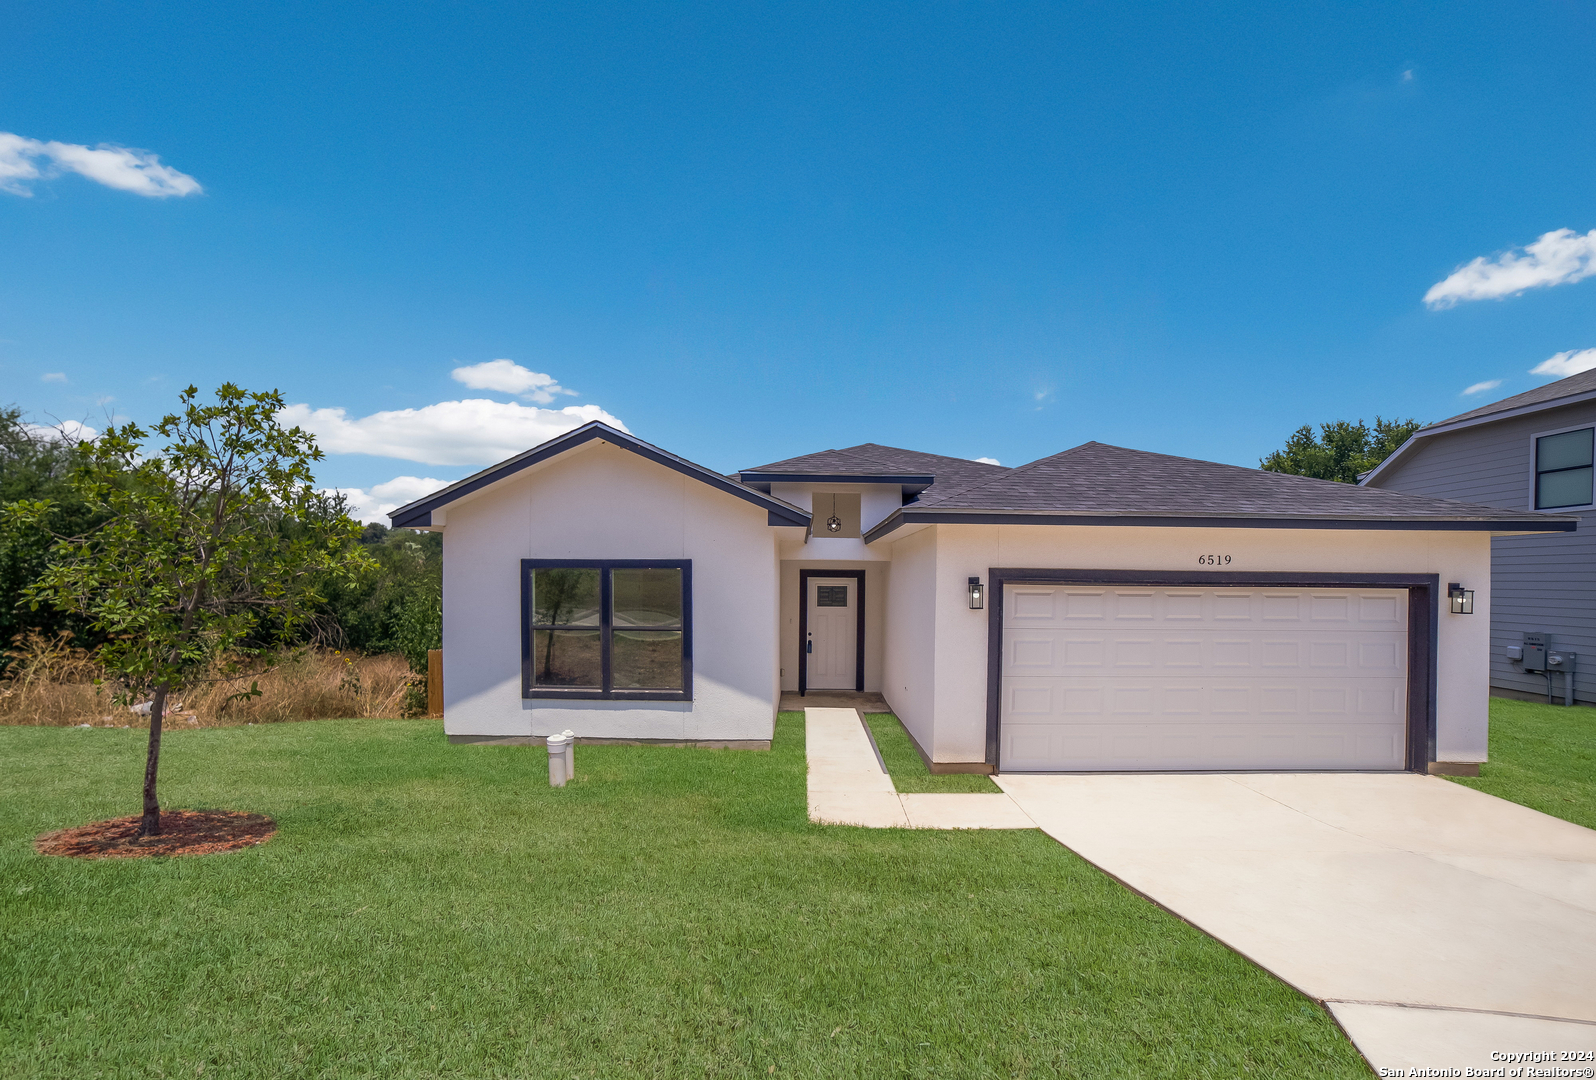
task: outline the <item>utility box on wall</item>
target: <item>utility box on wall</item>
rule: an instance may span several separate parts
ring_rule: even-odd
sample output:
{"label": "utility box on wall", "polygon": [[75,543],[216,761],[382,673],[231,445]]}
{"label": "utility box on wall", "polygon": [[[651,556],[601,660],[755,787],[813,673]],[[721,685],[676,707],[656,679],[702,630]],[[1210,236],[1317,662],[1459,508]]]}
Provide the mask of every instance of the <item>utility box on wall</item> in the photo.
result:
{"label": "utility box on wall", "polygon": [[1523,654],[1523,668],[1526,673],[1537,672],[1544,672],[1547,667],[1547,635],[1540,633],[1526,633],[1524,637]]}

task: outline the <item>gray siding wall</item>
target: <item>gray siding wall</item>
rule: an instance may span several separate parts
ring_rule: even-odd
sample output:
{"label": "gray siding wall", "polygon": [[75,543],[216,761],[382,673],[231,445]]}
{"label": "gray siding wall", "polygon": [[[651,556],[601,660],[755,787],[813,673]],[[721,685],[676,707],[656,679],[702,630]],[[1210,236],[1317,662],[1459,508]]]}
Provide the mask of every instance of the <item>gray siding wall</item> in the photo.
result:
{"label": "gray siding wall", "polygon": [[[1524,674],[1521,665],[1507,659],[1506,647],[1521,644],[1525,631],[1551,634],[1553,648],[1578,652],[1575,699],[1596,704],[1596,512],[1583,512],[1579,529],[1574,533],[1494,538],[1492,544],[1491,685],[1534,694],[1547,692],[1545,676]],[[1426,438],[1404,459],[1379,476],[1372,486],[1517,510],[1532,509],[1531,440],[1536,433],[1596,422],[1596,403],[1583,403]],[[1559,703],[1562,699],[1562,677],[1553,679]]]}

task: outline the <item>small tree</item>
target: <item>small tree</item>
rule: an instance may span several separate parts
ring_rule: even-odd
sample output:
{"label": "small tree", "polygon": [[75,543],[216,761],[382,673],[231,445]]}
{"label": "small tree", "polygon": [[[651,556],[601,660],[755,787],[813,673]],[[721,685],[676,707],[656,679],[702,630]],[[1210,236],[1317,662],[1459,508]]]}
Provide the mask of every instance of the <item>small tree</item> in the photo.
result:
{"label": "small tree", "polygon": [[[255,632],[265,618],[277,634],[291,634],[317,604],[316,581],[363,567],[366,558],[355,543],[361,527],[314,489],[310,463],[323,457],[312,436],[298,428],[284,429],[275,416],[285,404],[278,392],[251,393],[229,383],[217,390],[215,404],[199,404],[192,385],[181,394],[181,411],[166,416],[148,433],[131,423],[110,429],[84,449],[75,484],[89,504],[107,515],[104,523],[84,534],[58,539],[51,564],[26,594],[34,607],[44,603],[85,616],[110,639],[100,652],[101,663],[131,691],[151,693],[150,726],[140,836],[161,833],[156,789],[163,719],[169,694],[195,672],[222,659],[265,655]],[[44,521],[50,509],[47,501],[12,504],[13,516]]]}
{"label": "small tree", "polygon": [[1300,427],[1288,440],[1284,449],[1275,451],[1259,462],[1263,470],[1356,484],[1360,475],[1374,468],[1399,447],[1422,425],[1414,419],[1388,421],[1377,416],[1372,428],[1363,422],[1334,421],[1320,425],[1321,438],[1316,436],[1311,425]]}

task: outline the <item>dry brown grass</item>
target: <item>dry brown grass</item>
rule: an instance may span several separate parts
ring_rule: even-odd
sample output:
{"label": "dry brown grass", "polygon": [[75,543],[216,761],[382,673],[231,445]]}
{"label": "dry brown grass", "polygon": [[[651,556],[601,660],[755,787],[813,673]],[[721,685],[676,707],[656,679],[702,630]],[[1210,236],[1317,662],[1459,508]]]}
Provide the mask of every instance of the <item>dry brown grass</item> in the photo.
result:
{"label": "dry brown grass", "polygon": [[[332,650],[308,649],[288,656],[262,673],[240,679],[203,678],[171,696],[182,708],[169,707],[169,726],[210,727],[335,718],[398,718],[405,715],[407,694],[414,678],[403,658],[396,655],[361,656]],[[50,638],[34,633],[17,638],[7,653],[12,662],[6,678],[0,682],[0,725],[148,727],[148,718],[112,701],[121,686],[103,679],[104,673],[90,653],[72,646],[69,634]],[[253,683],[261,690],[259,696],[243,697]]]}

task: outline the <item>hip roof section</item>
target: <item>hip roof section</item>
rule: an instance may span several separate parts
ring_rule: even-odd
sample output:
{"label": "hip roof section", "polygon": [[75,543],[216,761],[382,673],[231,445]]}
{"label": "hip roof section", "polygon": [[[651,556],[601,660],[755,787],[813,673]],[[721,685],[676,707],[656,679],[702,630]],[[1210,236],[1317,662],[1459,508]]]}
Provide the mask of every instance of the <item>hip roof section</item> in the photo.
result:
{"label": "hip roof section", "polygon": [[988,463],[868,443],[848,448],[827,450],[744,470],[738,474],[741,482],[769,489],[770,483],[879,483],[898,484],[914,494],[956,490],[1011,472],[1009,468]]}
{"label": "hip roof section", "polygon": [[891,515],[865,538],[871,542],[908,523],[996,522],[1015,523],[1188,525],[1254,527],[1456,529],[1509,532],[1553,532],[1574,530],[1578,519],[1566,516],[1534,514],[1130,449],[1092,442],[1011,470],[983,482],[944,493],[931,492]]}

